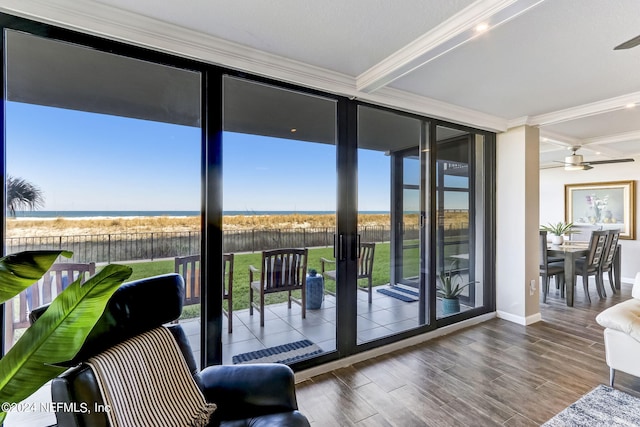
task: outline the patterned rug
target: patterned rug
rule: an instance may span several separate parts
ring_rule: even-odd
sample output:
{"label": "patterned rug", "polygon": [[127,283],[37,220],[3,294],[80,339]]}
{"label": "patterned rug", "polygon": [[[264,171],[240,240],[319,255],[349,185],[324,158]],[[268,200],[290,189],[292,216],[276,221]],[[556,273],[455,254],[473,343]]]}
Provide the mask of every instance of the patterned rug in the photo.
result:
{"label": "patterned rug", "polygon": [[611,427],[618,426],[640,426],[640,399],[615,389],[602,385],[600,385],[542,425],[549,427],[590,426],[588,427],[603,426]]}
{"label": "patterned rug", "polygon": [[380,287],[376,288],[376,291],[380,293],[405,302],[413,302],[418,301],[419,297],[419,292],[413,288],[405,285],[399,285],[394,286],[386,285],[388,286]]}
{"label": "patterned rug", "polygon": [[323,352],[321,348],[309,340],[304,340],[295,342],[246,353],[232,356],[232,364],[262,363],[276,363],[289,364],[313,355],[319,354]]}

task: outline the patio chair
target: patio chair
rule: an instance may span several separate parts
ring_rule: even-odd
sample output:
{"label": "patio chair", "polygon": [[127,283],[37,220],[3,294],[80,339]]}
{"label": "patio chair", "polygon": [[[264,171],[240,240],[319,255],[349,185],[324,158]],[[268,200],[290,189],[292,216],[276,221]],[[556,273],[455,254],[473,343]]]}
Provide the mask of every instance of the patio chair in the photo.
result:
{"label": "patio chair", "polygon": [[[368,302],[372,304],[372,278],[375,249],[375,243],[361,243],[359,251],[357,274],[357,280],[363,279],[367,279],[367,287],[363,287],[357,286],[357,289],[363,291],[368,292]],[[335,260],[330,260],[325,258],[321,258],[321,273],[325,279],[336,281],[336,270],[327,270],[327,265],[335,264]],[[331,295],[335,295],[335,293],[330,291],[325,290],[325,292]]]}
{"label": "patio chair", "polygon": [[[43,277],[17,296],[8,301],[5,305],[6,330],[5,337],[5,350],[13,345],[15,329],[27,328],[30,324],[29,317],[30,312],[35,308],[49,303],[71,283],[80,277],[83,284],[90,276],[95,275],[95,263],[54,263]],[[17,307],[17,314],[15,311]]]}
{"label": "patio chair", "polygon": [[[185,283],[185,296],[183,304],[184,306],[200,304],[200,255],[191,255],[193,256],[175,257],[175,267],[174,272],[182,276]],[[227,316],[228,320],[228,333],[232,333],[233,308],[232,304],[233,274],[234,254],[223,254],[223,301],[226,300],[228,308],[225,310],[223,305],[223,314]]]}
{"label": "patio chair", "polygon": [[[302,249],[288,248],[286,249],[267,250],[262,252],[261,268],[258,269],[252,265],[249,266],[249,277],[250,315],[253,315],[254,308],[260,312],[260,326],[264,327],[264,317],[265,295],[282,292],[288,292],[288,308],[291,309],[291,302],[301,305],[302,319],[306,318],[306,280],[308,249]],[[301,290],[301,300],[293,297],[291,292]],[[259,293],[259,303],[254,302],[254,291]]]}

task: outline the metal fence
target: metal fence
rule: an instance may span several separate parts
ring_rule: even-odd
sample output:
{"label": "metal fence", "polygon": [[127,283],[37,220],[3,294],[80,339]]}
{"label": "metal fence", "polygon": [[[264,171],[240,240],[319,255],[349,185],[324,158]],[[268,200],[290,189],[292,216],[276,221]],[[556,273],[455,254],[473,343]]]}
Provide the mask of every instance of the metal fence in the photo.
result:
{"label": "metal fence", "polygon": [[[89,262],[106,263],[141,260],[151,260],[196,254],[200,253],[200,232],[193,231],[189,232],[161,232],[63,236],[47,237],[15,237],[5,239],[6,254],[29,250],[60,249],[72,251],[73,255],[69,262]],[[226,252],[254,252],[282,247],[328,247],[333,245],[334,228],[295,228],[293,229],[258,230],[258,229],[223,231],[223,247]],[[367,226],[359,229],[362,242],[384,242],[390,240],[390,228],[382,226]],[[417,227],[405,229],[405,233],[418,233]]]}

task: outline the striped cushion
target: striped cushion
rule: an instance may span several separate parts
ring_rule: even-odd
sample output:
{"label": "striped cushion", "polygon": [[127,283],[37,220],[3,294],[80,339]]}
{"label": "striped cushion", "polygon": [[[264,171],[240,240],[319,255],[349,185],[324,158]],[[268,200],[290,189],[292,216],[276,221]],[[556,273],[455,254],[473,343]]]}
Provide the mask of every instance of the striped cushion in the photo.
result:
{"label": "striped cushion", "polygon": [[216,406],[206,402],[203,395],[191,375],[181,352],[172,334],[165,327],[159,327],[125,341],[89,359],[87,363],[95,374],[105,403],[110,409],[107,413],[111,427],[164,427],[168,426],[183,427],[206,426]]}

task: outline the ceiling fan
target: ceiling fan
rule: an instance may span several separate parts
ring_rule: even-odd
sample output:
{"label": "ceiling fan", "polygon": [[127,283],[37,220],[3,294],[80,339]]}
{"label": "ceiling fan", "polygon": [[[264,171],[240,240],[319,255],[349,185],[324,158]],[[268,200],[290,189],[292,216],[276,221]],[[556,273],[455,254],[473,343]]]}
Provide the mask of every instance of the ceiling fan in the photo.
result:
{"label": "ceiling fan", "polygon": [[637,46],[640,45],[640,35],[637,36],[627,41],[622,43],[614,48],[614,50],[618,50],[629,49]]}
{"label": "ceiling fan", "polygon": [[591,161],[585,162],[582,155],[575,153],[582,147],[578,146],[574,146],[569,149],[573,152],[570,156],[566,156],[564,160],[564,169],[568,171],[581,170],[588,170],[593,169],[593,165],[605,164],[618,163],[630,162],[634,162],[634,158],[612,159],[607,160]]}

